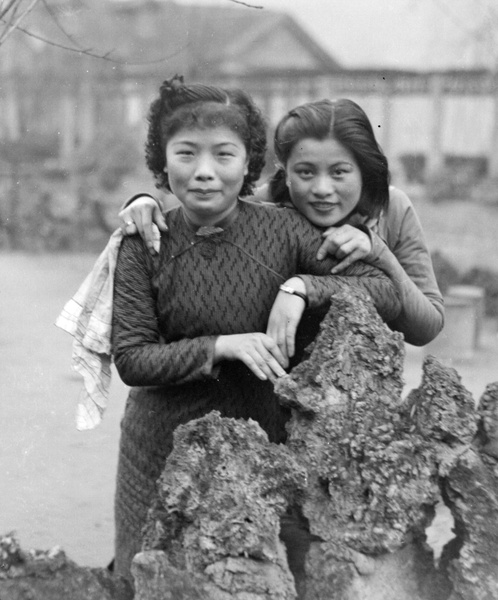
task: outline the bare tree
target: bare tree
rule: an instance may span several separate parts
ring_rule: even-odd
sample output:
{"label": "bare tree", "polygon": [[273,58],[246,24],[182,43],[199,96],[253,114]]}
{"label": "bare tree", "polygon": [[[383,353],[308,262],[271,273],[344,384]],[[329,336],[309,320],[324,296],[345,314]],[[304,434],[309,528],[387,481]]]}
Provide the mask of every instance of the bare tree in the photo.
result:
{"label": "bare tree", "polygon": [[0,0],[0,47],[10,34],[18,28],[21,23],[33,9],[40,0]]}

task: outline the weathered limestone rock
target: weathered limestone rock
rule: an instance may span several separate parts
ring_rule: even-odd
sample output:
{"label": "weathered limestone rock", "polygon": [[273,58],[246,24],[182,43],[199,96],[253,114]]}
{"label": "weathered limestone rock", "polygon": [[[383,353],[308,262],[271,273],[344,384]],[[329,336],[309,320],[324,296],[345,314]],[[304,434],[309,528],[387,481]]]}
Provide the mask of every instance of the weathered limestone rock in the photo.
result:
{"label": "weathered limestone rock", "polygon": [[443,481],[461,460],[462,454],[471,444],[477,429],[477,415],[472,397],[464,388],[456,371],[441,366],[433,357],[426,358],[422,383],[404,402],[401,396],[404,351],[401,336],[390,332],[380,320],[364,295],[360,291],[336,296],[307,360],[294,369],[291,375],[279,381],[277,389],[283,403],[293,408],[287,445],[308,468],[308,485],[301,511],[308,521],[312,539],[306,561],[304,577],[297,576],[298,597],[310,600],[348,599],[353,600],[442,600],[451,594],[451,582],[443,569],[437,571],[425,539],[425,529],[432,519]]}
{"label": "weathered limestone rock", "polygon": [[305,471],[286,448],[269,443],[267,435],[256,422],[222,418],[214,411],[205,417],[179,427],[175,433],[175,443],[159,482],[159,501],[149,514],[145,547],[146,551],[136,557],[132,569],[135,579],[137,600],[171,598],[214,600],[289,600],[295,598],[294,581],[287,565],[284,547],[279,538],[280,518],[289,504],[295,502],[305,487]]}
{"label": "weathered limestone rock", "polygon": [[[434,357],[426,357],[420,386],[402,399],[404,346],[400,335],[389,331],[360,290],[337,295],[305,360],[276,385],[282,403],[292,408],[286,446],[272,444],[257,423],[221,418],[217,412],[177,428],[174,447],[159,482],[159,499],[149,514],[144,551],[136,556],[132,565],[136,586],[135,600],[441,600],[494,600],[498,598],[498,382],[489,385],[477,405],[454,369],[442,366]],[[0,540],[0,600],[60,600],[130,600],[129,592],[104,569],[81,569],[59,552],[24,554],[11,536]],[[442,497],[455,521],[455,537],[444,548],[437,566],[424,534]]]}
{"label": "weathered limestone rock", "polygon": [[0,600],[130,600],[134,596],[126,583],[113,577],[107,569],[95,569],[80,567],[68,559],[63,551],[57,548],[47,552],[38,551],[24,552],[16,539],[11,533],[0,537]]}
{"label": "weathered limestone rock", "polygon": [[454,589],[450,600],[493,600],[498,597],[498,458],[496,450],[498,427],[498,383],[489,384],[479,402],[478,412],[481,417],[479,432],[473,447],[468,447],[461,453],[444,480],[444,491],[453,514],[457,533],[456,543],[450,546],[445,557]]}
{"label": "weathered limestone rock", "polygon": [[276,388],[282,402],[295,409],[289,427],[288,447],[307,465],[309,478],[303,511],[310,524],[310,532],[323,540],[337,543],[340,539],[351,548],[362,552],[377,553],[400,547],[413,521],[426,519],[421,500],[438,496],[436,477],[430,478],[433,466],[414,459],[412,443],[400,435],[400,413],[404,348],[401,335],[390,332],[380,320],[360,292],[335,296],[334,309],[327,315],[309,358],[294,369],[291,375],[279,381]]}

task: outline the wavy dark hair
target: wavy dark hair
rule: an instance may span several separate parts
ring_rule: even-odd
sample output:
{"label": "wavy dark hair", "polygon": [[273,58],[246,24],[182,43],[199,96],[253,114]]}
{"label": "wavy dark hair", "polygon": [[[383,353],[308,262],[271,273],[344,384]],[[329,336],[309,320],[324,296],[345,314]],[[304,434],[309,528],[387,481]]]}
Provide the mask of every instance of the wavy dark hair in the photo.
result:
{"label": "wavy dark hair", "polygon": [[230,90],[214,86],[199,84],[185,84],[182,76],[177,75],[161,84],[159,96],[151,102],[148,117],[148,131],[145,146],[146,165],[153,174],[158,188],[165,188],[171,191],[167,175],[164,171],[167,141],[182,128],[208,128],[220,126],[226,126],[240,137],[246,148],[248,159],[248,172],[244,179],[240,195],[247,196],[252,194],[255,183],[259,178],[265,163],[265,156],[267,147],[266,124],[261,112],[247,93],[237,89]]}
{"label": "wavy dark hair", "polygon": [[389,184],[390,178],[387,159],[377,141],[371,124],[366,114],[358,104],[348,99],[338,99],[336,100],[322,100],[301,105],[288,112],[277,125],[274,136],[274,149],[281,166],[270,181],[270,192],[273,200],[277,202],[292,202],[286,182],[285,168],[291,152],[297,142],[306,138],[321,140],[333,138],[350,151],[359,166],[362,178],[362,191],[359,202],[354,212],[376,218],[389,203]]}

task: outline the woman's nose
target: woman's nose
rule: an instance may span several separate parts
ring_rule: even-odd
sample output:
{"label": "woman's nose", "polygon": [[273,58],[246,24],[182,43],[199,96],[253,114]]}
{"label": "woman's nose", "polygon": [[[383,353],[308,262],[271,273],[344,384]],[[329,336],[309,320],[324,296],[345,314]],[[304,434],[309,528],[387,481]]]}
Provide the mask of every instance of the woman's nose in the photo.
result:
{"label": "woman's nose", "polygon": [[330,176],[320,176],[315,179],[312,191],[315,195],[323,197],[327,196],[332,194],[334,190],[334,182]]}
{"label": "woman's nose", "polygon": [[196,165],[195,178],[199,180],[208,180],[214,178],[214,172],[213,163],[210,157],[204,156],[200,156]]}

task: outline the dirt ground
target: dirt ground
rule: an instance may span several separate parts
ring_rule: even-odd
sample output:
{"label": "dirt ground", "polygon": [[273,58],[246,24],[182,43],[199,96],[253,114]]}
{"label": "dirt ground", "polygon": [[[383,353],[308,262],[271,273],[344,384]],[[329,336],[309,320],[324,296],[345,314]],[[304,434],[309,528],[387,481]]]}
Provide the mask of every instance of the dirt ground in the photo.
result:
{"label": "dirt ground", "polygon": [[[16,531],[24,548],[47,549],[60,544],[77,563],[93,566],[104,566],[112,558],[113,514],[113,494],[120,420],[127,390],[114,373],[109,407],[103,423],[91,432],[79,432],[75,429],[74,416],[81,379],[70,371],[71,337],[53,324],[65,301],[71,296],[93,264],[95,257],[86,255],[37,255],[2,253],[0,259],[0,362],[2,366],[0,416],[2,427],[0,461],[0,485],[2,492],[2,506],[0,512],[0,532]],[[461,363],[453,361],[465,384],[477,400],[487,383],[498,380],[498,334],[495,320],[485,324],[480,345],[471,359]],[[405,374],[407,391],[420,383],[420,367],[426,351],[408,347]]]}

